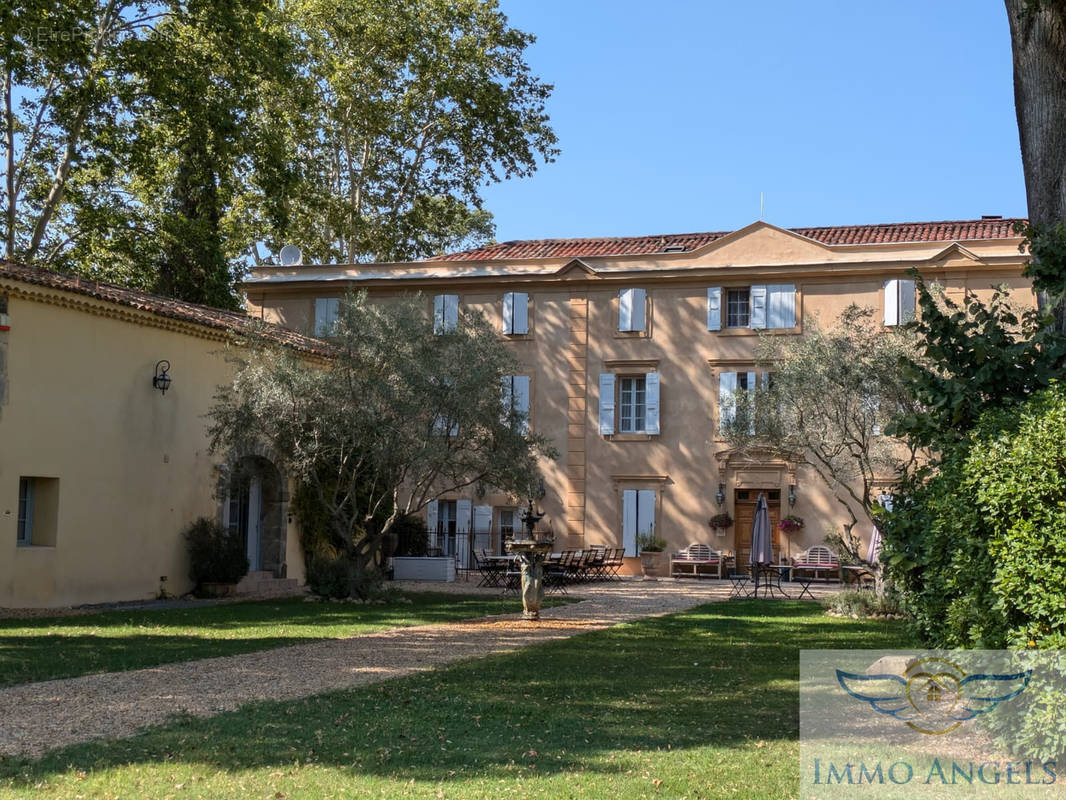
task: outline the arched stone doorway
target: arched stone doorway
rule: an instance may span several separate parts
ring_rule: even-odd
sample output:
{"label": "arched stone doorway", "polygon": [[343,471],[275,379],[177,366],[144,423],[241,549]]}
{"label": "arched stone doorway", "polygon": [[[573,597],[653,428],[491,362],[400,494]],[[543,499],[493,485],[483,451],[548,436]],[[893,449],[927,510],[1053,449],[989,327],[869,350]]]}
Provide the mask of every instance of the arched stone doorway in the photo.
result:
{"label": "arched stone doorway", "polygon": [[237,455],[227,467],[221,483],[219,494],[222,501],[221,524],[242,539],[248,559],[250,572],[270,572],[276,577],[286,577],[286,507],[288,499],[287,482],[281,472],[270,459],[260,453]]}

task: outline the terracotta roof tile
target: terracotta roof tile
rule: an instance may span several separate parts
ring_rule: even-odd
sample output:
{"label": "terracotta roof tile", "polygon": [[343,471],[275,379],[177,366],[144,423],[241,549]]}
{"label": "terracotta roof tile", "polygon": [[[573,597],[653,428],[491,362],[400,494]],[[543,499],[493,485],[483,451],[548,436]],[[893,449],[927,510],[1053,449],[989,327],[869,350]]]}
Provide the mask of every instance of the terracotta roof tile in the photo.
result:
{"label": "terracotta roof tile", "polygon": [[[510,241],[435,257],[428,261],[469,261],[633,255],[661,253],[670,248],[680,248],[682,252],[697,249],[732,233],[728,231],[697,233],[623,237],[522,240]],[[831,245],[883,244],[909,242],[947,242],[986,239],[1014,238],[1013,226],[1018,218],[992,218],[966,221],[946,221],[801,228],[790,229],[795,233]]]}
{"label": "terracotta roof tile", "polygon": [[0,260],[0,277],[83,295],[148,312],[157,316],[189,322],[209,328],[246,334],[262,324],[265,336],[274,342],[306,352],[321,355],[329,355],[328,345],[320,340],[306,336],[276,325],[263,323],[241,312],[233,312],[156,295],[138,290],[100,282],[73,275],[51,271]]}

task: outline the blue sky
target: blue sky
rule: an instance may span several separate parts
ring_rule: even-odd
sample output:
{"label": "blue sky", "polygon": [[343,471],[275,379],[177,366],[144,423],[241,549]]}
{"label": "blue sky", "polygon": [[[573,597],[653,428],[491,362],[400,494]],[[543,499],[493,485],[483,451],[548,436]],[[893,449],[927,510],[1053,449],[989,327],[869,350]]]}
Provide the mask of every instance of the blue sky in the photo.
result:
{"label": "blue sky", "polygon": [[759,218],[760,191],[765,194],[765,219],[784,227],[974,218],[984,214],[1025,216],[1026,206],[1013,98],[1009,33],[1004,5],[996,0],[853,0],[849,2],[760,0],[742,2],[663,0],[656,3],[617,0],[499,0],[512,25],[539,37],[527,54],[534,72],[556,87],[548,108],[563,154],[530,178],[505,182],[485,190],[486,206],[495,214],[498,239],[646,234],[735,229]]}

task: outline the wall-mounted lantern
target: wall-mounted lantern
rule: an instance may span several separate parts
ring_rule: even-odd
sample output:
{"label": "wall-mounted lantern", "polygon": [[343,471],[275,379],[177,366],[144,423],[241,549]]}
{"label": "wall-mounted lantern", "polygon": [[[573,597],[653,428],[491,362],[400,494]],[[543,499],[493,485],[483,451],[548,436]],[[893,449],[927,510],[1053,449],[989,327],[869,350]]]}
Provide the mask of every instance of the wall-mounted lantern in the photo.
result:
{"label": "wall-mounted lantern", "polygon": [[794,507],[796,500],[796,485],[790,485],[788,492],[788,503],[790,508]]}
{"label": "wall-mounted lantern", "polygon": [[168,373],[170,366],[170,362],[166,360],[160,360],[155,366],[155,373],[152,382],[153,387],[159,389],[164,396],[171,384],[172,380]]}
{"label": "wall-mounted lantern", "polygon": [[719,483],[717,492],[715,496],[716,501],[719,508],[723,506],[726,498],[725,495],[725,483]]}

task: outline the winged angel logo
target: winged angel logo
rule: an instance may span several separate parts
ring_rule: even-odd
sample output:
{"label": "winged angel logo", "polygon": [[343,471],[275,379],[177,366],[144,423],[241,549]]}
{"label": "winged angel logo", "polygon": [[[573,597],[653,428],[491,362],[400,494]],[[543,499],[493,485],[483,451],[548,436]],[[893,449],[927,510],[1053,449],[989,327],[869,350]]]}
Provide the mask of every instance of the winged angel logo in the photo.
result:
{"label": "winged angel logo", "polygon": [[942,658],[924,658],[909,665],[903,675],[883,674],[863,675],[836,670],[838,683],[850,696],[868,703],[877,712],[894,717],[918,732],[933,735],[946,734],[968,720],[993,710],[999,703],[1015,698],[1027,688],[1033,670],[1009,674],[966,674],[957,664]]}

